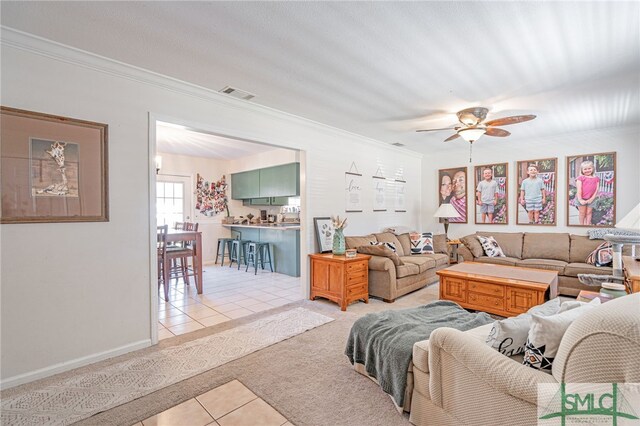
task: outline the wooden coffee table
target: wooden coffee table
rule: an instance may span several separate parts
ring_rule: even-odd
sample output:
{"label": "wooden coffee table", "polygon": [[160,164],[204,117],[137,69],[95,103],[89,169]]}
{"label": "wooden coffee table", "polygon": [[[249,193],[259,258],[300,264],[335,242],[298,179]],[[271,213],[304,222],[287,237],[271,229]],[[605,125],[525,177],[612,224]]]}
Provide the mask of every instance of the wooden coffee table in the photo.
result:
{"label": "wooden coffee table", "polygon": [[526,311],[531,307],[544,303],[544,301],[557,296],[557,272],[547,270],[506,266],[473,262],[464,262],[436,272],[440,277],[440,299],[454,301],[466,308],[483,311],[507,317],[517,315]]}

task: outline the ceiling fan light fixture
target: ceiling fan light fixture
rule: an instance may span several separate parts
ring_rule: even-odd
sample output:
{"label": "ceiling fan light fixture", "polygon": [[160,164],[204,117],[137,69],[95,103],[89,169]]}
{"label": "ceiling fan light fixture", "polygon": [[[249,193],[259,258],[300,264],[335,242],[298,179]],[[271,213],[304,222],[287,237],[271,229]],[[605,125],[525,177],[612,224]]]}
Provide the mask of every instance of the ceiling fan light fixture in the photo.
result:
{"label": "ceiling fan light fixture", "polygon": [[486,128],[482,127],[470,127],[468,128],[464,128],[457,131],[458,135],[468,142],[472,143],[478,140],[482,136],[486,133]]}

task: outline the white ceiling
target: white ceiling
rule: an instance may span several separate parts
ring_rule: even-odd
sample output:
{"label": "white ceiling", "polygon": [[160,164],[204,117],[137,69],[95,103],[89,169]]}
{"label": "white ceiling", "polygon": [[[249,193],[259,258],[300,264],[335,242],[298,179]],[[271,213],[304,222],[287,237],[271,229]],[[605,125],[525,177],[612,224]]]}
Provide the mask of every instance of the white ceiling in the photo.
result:
{"label": "white ceiling", "polygon": [[202,2],[2,2],[1,24],[215,90],[230,85],[258,95],[251,101],[389,143],[400,142],[420,152],[464,146],[464,141],[441,143],[451,132],[415,133],[415,129],[452,126],[456,121],[454,111],[479,104],[490,108],[489,119],[516,114],[537,114],[537,120],[508,127],[511,142],[585,130],[640,124],[640,2],[618,2]]}
{"label": "white ceiling", "polygon": [[196,157],[202,157],[223,160],[232,160],[262,153],[276,149],[276,147],[217,136],[194,129],[190,129],[183,126],[164,122],[158,122],[156,128],[156,148],[157,152]]}

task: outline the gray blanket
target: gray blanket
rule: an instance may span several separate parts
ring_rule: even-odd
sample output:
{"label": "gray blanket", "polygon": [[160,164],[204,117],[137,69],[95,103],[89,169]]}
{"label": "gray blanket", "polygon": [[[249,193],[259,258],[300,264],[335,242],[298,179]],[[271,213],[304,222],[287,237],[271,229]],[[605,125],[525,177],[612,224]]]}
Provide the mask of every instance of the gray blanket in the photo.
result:
{"label": "gray blanket", "polygon": [[464,331],[495,321],[485,312],[473,313],[468,312],[452,301],[436,301],[426,305],[410,309],[394,310],[368,314],[357,320],[351,328],[345,352],[352,364],[357,363],[363,364],[368,374],[376,379],[387,394],[391,395],[398,406],[403,407],[408,368],[411,361],[413,344],[419,341],[428,339],[432,331],[441,327],[449,327]]}

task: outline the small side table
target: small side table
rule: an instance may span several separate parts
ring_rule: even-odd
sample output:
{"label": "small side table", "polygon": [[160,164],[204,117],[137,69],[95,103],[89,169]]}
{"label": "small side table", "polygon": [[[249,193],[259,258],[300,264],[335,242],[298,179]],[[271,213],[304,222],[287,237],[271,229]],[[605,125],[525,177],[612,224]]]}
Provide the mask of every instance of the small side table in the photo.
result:
{"label": "small side table", "polygon": [[458,250],[458,246],[462,244],[463,243],[459,240],[449,240],[451,241],[447,241],[447,245],[452,248],[451,249],[449,264],[455,264],[459,263]]}
{"label": "small side table", "polygon": [[367,304],[369,299],[368,290],[368,263],[371,256],[358,253],[355,258],[348,258],[344,255],[339,256],[328,253],[326,254],[310,254],[311,272],[310,270],[311,285],[310,299],[314,301],[316,297],[322,297],[338,303],[342,311],[346,311],[347,305],[353,301],[362,299]]}
{"label": "small side table", "polygon": [[576,300],[582,302],[589,302],[596,298],[600,299],[601,303],[604,303],[614,299],[612,298],[603,296],[598,292],[589,291],[585,290],[581,290]]}

